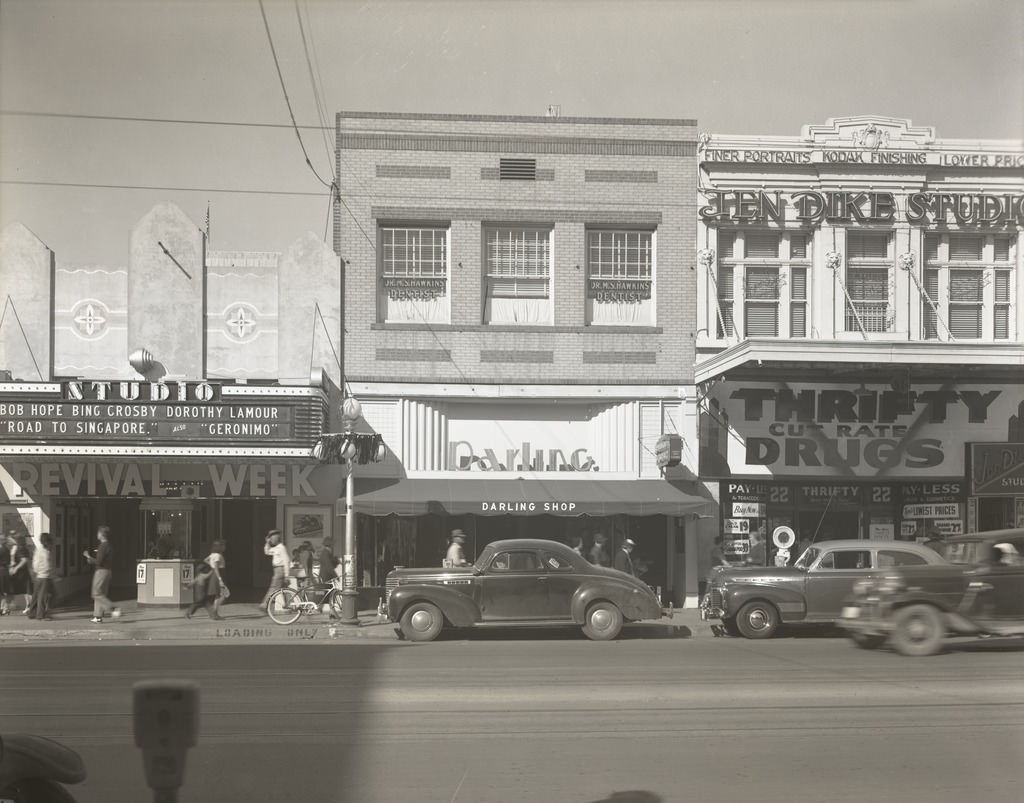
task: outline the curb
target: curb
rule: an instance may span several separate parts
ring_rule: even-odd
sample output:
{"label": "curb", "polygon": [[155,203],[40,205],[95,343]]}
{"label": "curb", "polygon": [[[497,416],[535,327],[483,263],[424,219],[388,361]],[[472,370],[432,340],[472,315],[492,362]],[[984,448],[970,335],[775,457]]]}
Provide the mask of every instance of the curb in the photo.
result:
{"label": "curb", "polygon": [[[242,642],[285,643],[300,641],[335,642],[358,640],[400,641],[396,622],[380,622],[374,611],[362,616],[359,625],[343,625],[321,620],[309,621],[301,618],[291,625],[279,625],[264,617],[255,615],[227,616],[220,622],[211,622],[201,612],[193,621],[184,621],[182,615],[148,611],[143,613],[126,608],[124,618],[101,624],[83,624],[80,618],[39,622],[24,620],[17,622],[0,621],[0,643],[97,642]],[[681,616],[678,610],[673,618],[627,624],[625,633],[637,638],[670,638],[683,639],[715,635],[709,623],[701,621],[696,610]],[[147,615],[155,620],[146,621]]]}

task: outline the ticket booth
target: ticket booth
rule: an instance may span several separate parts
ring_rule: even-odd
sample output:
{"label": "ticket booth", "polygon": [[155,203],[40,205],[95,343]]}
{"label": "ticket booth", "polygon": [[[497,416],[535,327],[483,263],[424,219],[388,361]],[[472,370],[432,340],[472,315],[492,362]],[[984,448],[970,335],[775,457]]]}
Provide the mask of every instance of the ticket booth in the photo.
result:
{"label": "ticket booth", "polygon": [[172,499],[146,499],[141,504],[143,526],[140,554],[145,556],[138,561],[136,571],[137,597],[140,605],[181,607],[192,603],[194,598],[192,583],[194,575],[195,563],[193,553],[193,516],[196,507],[192,500]]}

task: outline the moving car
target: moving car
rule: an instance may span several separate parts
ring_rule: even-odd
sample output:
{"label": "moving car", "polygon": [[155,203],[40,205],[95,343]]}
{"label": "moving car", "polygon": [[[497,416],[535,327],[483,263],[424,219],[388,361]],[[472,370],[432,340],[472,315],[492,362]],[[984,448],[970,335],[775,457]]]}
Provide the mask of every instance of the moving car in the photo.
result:
{"label": "moving car", "polygon": [[948,635],[1010,636],[1024,633],[1024,528],[983,532],[950,538],[938,548],[947,561],[939,565],[903,566],[878,573],[856,584],[844,607],[839,624],[859,647],[878,648],[887,642],[900,654],[914,656],[933,655],[941,650]]}
{"label": "moving car", "polygon": [[753,639],[768,638],[775,634],[780,624],[821,624],[834,622],[840,618],[844,600],[851,593],[855,583],[881,568],[944,564],[945,560],[933,549],[911,542],[863,540],[835,540],[819,542],[808,547],[791,567],[717,567],[709,574],[705,593],[700,604],[701,618],[706,621],[717,619],[727,633]]}
{"label": "moving car", "polygon": [[386,577],[387,609],[391,620],[399,623],[402,636],[413,641],[433,641],[445,627],[462,628],[569,625],[582,626],[583,632],[593,640],[613,640],[619,633],[624,621],[659,619],[664,612],[657,597],[647,585],[630,574],[592,564],[561,542],[535,539],[512,539],[493,542],[485,547],[474,565],[457,568],[396,568]]}

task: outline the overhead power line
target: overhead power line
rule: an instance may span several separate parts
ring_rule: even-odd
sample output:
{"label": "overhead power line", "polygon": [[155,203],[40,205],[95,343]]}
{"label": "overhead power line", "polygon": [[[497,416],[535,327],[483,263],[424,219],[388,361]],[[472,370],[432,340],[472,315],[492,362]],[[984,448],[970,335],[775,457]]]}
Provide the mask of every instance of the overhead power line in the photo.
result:
{"label": "overhead power line", "polygon": [[0,110],[0,115],[7,116],[76,119],[108,121],[190,125],[245,127],[260,128],[275,128],[292,129],[296,128],[314,130],[334,130],[327,126],[321,125],[308,125],[267,123],[232,121],[187,119],[157,118],[128,116],[65,113],[17,110]]}
{"label": "overhead power line", "polygon": [[0,184],[38,186],[65,187],[96,189],[131,190],[141,190],[171,192],[190,192],[296,196],[324,197],[322,192],[275,190],[243,189],[200,187],[177,187],[171,186],[82,183],[47,181],[17,180],[0,180]]}
{"label": "overhead power line", "polygon": [[297,125],[280,66],[266,14],[263,0],[259,0],[260,10],[274,63],[289,114],[306,163],[318,180],[334,192],[336,184],[324,181],[314,167],[307,152]]}

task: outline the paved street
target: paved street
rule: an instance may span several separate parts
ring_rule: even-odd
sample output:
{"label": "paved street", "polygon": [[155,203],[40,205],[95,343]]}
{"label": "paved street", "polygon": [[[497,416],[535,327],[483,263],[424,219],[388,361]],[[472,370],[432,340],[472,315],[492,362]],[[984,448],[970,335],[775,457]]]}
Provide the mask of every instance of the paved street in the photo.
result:
{"label": "paved street", "polygon": [[307,640],[281,644],[207,642],[191,646],[154,642],[67,645],[57,642],[2,649],[5,683],[2,731],[33,731],[65,742],[84,755],[91,777],[75,790],[78,801],[143,800],[147,794],[131,732],[129,687],[140,678],[187,677],[202,684],[200,746],[191,752],[183,801],[284,800],[373,801],[520,801],[649,803],[702,799],[721,801],[983,800],[993,803],[1019,803],[1024,781],[1019,759],[1024,753],[1024,641],[975,641],[931,659],[905,659],[891,653],[858,651],[840,638],[819,634],[757,642],[736,639],[648,637],[643,631],[615,643],[593,643],[574,633],[520,631],[453,637],[423,646],[385,639]]}

